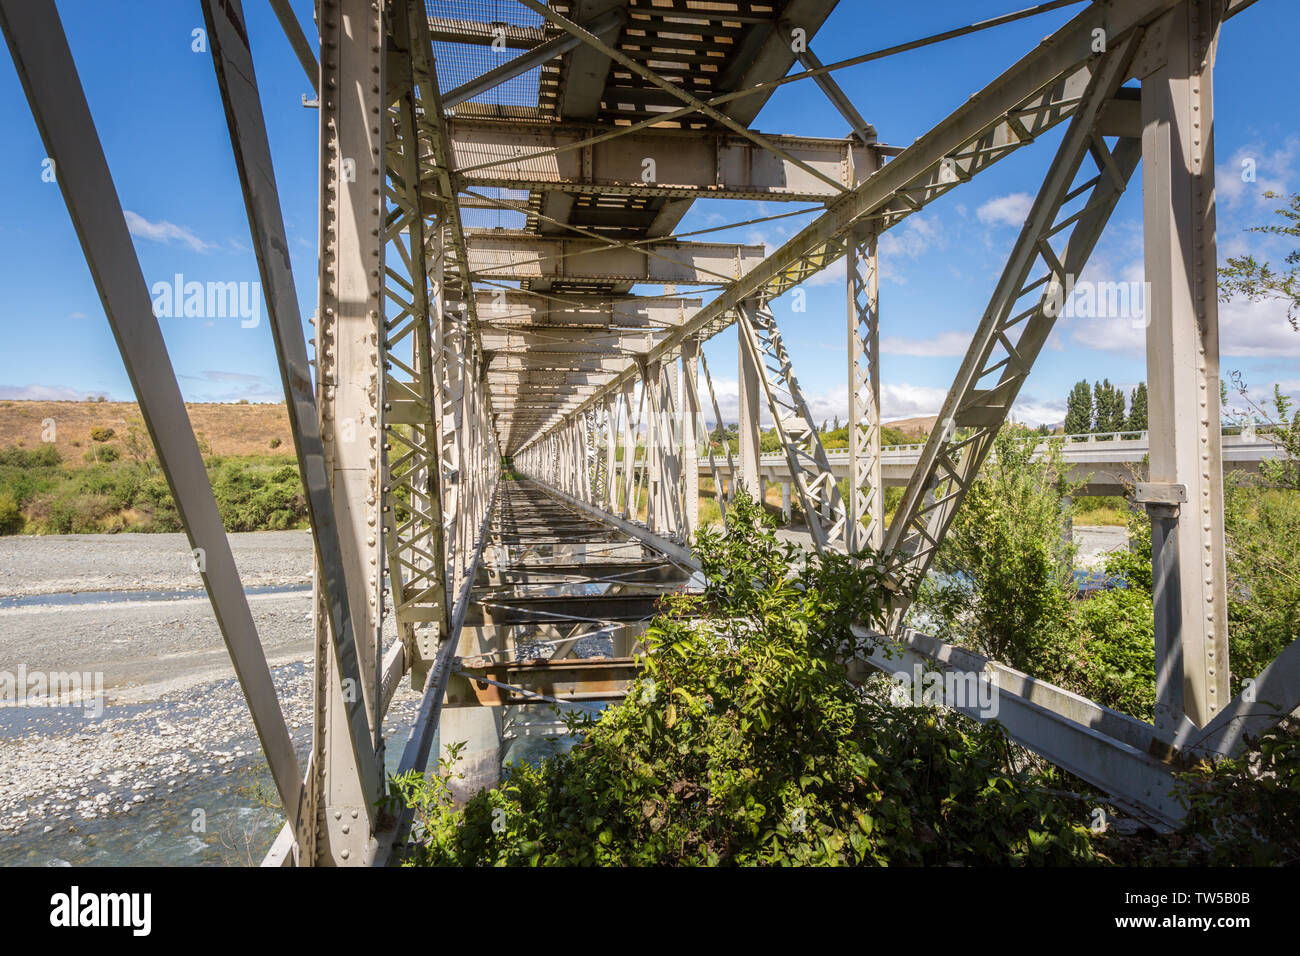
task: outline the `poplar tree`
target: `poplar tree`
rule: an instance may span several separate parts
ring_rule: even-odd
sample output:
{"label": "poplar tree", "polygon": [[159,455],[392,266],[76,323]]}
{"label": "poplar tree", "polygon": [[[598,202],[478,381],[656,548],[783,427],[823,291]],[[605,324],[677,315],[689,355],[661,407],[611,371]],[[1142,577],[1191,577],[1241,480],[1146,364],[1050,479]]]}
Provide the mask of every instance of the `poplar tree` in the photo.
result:
{"label": "poplar tree", "polygon": [[1065,419],[1064,428],[1066,434],[1077,434],[1086,433],[1092,431],[1093,413],[1093,400],[1092,391],[1085,379],[1075,384],[1067,399],[1067,410]]}

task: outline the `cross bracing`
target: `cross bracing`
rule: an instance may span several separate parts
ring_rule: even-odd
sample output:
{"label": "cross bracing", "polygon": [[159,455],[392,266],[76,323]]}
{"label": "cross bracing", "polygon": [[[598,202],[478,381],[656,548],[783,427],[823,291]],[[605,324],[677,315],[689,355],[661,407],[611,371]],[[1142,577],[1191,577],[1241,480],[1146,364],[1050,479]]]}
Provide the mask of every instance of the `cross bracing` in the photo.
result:
{"label": "cross bracing", "polygon": [[[272,4],[319,99],[320,245],[313,359],[302,334],[249,36],[238,0],[203,0],[213,59],[272,324],[316,546],[316,707],[312,750],[304,768],[294,753],[168,360],[73,61],[51,0],[0,0],[4,31],[191,542],[208,554],[204,580],[271,768],[287,824],[268,861],[301,865],[387,862],[408,821],[377,812],[386,772],[427,767],[435,737],[467,739],[470,776],[491,783],[511,708],[616,700],[637,669],[638,637],[663,592],[700,586],[690,542],[699,525],[698,476],[712,476],[724,514],[736,486],[756,491],[768,468],[759,453],[759,416],[767,412],[782,448],[777,459],[818,548],[871,549],[897,584],[897,628],[862,635],[856,665],[886,668],[886,649],[938,668],[971,667],[994,677],[1010,705],[1010,735],[1160,827],[1180,818],[1164,787],[1180,758],[1239,751],[1246,737],[1300,704],[1294,644],[1260,676],[1259,703],[1228,697],[1222,518],[1223,446],[1216,409],[1199,398],[1217,376],[1212,73],[1222,27],[1251,0],[1061,0],[829,64],[813,52],[835,0],[432,0],[319,0],[315,20],[281,0]],[[1151,305],[1149,474],[1137,489],[1155,527],[1158,718],[1148,725],[900,626],[911,588],[931,562],[1057,318],[1062,290],[1084,267],[1119,197],[1142,176]],[[886,529],[882,489],[893,478],[880,439],[880,283],[878,239],[890,228],[1055,130],[1055,154],[930,436],[908,465],[903,503]],[[868,97],[840,81],[845,68],[1070,6],[1075,16],[906,148],[872,125]],[[824,450],[770,302],[844,257],[850,446],[841,456]],[[680,224],[697,199],[807,204],[765,218],[809,217],[780,249],[722,243]],[[795,137],[755,124],[771,93],[789,82],[815,83],[844,121],[844,137]],[[740,451],[714,454],[705,422],[722,420],[702,342],[736,326]],[[424,698],[410,739],[386,750],[382,719],[397,683],[408,675]]]}

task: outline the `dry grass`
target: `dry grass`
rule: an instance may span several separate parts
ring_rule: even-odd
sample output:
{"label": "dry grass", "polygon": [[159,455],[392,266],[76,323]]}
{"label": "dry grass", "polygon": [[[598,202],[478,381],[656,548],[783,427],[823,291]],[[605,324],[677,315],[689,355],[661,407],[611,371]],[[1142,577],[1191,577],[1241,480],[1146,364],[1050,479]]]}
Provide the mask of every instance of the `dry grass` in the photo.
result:
{"label": "dry grass", "polygon": [[[53,422],[56,445],[68,467],[80,467],[86,464],[85,455],[93,446],[114,445],[120,447],[133,422],[142,429],[143,425],[136,403],[0,400],[0,448],[18,446],[31,449],[41,447],[49,420]],[[286,410],[284,404],[230,404],[204,403],[187,405],[189,416],[196,433],[215,455],[293,456],[293,448]],[[91,428],[111,428],[115,434],[107,441],[99,444],[90,438]],[[273,439],[279,439],[278,447],[271,448]]]}

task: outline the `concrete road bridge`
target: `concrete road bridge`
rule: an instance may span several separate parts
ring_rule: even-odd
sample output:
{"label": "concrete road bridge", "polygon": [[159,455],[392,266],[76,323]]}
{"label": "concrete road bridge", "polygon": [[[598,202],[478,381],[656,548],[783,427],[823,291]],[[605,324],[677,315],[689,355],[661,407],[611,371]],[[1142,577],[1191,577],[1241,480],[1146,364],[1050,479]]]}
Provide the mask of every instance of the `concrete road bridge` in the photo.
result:
{"label": "concrete road bridge", "polygon": [[[269,38],[249,33],[242,0],[200,0],[288,408],[315,546],[315,712],[311,753],[296,755],[82,83],[53,0],[0,0],[0,24],[174,498],[271,770],[286,824],[266,862],[273,865],[383,865],[400,849],[409,819],[380,811],[388,774],[430,766],[435,745],[464,740],[471,784],[496,780],[502,736],[519,731],[522,708],[585,706],[616,698],[635,669],[638,639],[658,593],[700,586],[689,543],[696,526],[705,416],[721,421],[702,342],[736,329],[740,443],[731,474],[754,490],[765,472],[789,483],[817,548],[875,549],[898,582],[927,570],[1125,189],[1143,194],[1150,430],[1141,448],[1150,465],[1133,492],[1153,522],[1158,707],[1150,725],[900,625],[866,635],[876,650],[855,664],[892,671],[919,664],[994,681],[1007,733],[1159,828],[1178,825],[1169,774],[1182,757],[1233,752],[1300,702],[1300,645],[1292,645],[1258,677],[1249,701],[1229,693],[1222,474],[1240,448],[1219,430],[1217,308],[1213,72],[1218,43],[1232,43],[1237,15],[1266,18],[1277,0],[1057,0],[829,63],[814,54],[836,0],[269,0],[316,97],[319,163],[293,172],[319,182],[318,297],[310,326],[300,312],[256,67]],[[942,404],[938,427],[921,448],[887,451],[880,446],[880,236],[1025,148],[1053,155]],[[1068,20],[1012,62],[996,64],[923,136],[895,145],[869,122],[872,91],[846,88],[844,69],[1068,8]],[[833,455],[824,449],[770,303],[843,259],[850,447]],[[806,222],[778,249],[716,241],[684,223],[694,204],[783,203]],[[843,122],[824,137],[797,136],[756,126],[767,99],[791,82],[819,87]],[[384,717],[395,686],[408,678],[424,697],[413,731],[393,740]],[[775,424],[783,465],[759,455],[760,413]],[[891,526],[883,523],[884,485],[906,480]],[[644,469],[616,465],[646,435]],[[1106,459],[1128,443],[1069,451]],[[628,506],[646,494],[644,521]],[[899,590],[896,622],[911,595]]]}
{"label": "concrete road bridge", "polygon": [[[1145,480],[1150,444],[1147,431],[1052,436],[1050,442],[1060,447],[1065,481],[1078,486],[1076,495],[1121,496],[1132,493],[1138,482]],[[1237,428],[1227,429],[1221,438],[1221,458],[1225,471],[1258,476],[1260,462],[1279,460],[1286,456],[1281,447],[1262,433],[1241,434]],[[882,484],[887,487],[906,487],[925,451],[925,443],[882,446],[880,453]],[[758,456],[758,495],[765,500],[767,484],[780,484],[784,512],[790,516],[793,499],[793,477],[787,456],[781,452],[766,452]],[[699,477],[712,479],[729,498],[737,470],[736,457],[714,448],[711,454],[700,454],[697,465]],[[849,448],[825,449],[831,472],[838,481],[850,478],[852,458]],[[624,470],[622,460],[615,464],[616,473]],[[1040,455],[1047,452],[1047,444],[1042,441]],[[635,467],[644,467],[638,458]]]}

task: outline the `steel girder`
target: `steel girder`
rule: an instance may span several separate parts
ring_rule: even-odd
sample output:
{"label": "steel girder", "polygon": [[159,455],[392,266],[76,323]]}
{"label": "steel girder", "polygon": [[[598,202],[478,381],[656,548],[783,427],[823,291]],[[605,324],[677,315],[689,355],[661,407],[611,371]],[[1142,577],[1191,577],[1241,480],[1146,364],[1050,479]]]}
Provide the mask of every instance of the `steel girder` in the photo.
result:
{"label": "steel girder", "polygon": [[856,225],[850,233],[846,261],[848,317],[849,445],[849,495],[845,545],[850,554],[869,548],[879,550],[884,538],[884,487],[881,468],[880,376],[877,242],[875,232],[865,225]]}
{"label": "steel girder", "polygon": [[[284,250],[288,249],[248,38],[240,4],[234,1],[218,9],[208,0],[203,5],[219,83],[273,329],[301,477],[307,493],[308,512],[314,540],[320,605],[329,612],[322,626],[328,628],[340,687],[364,688],[349,591],[363,592],[356,565],[347,560],[332,497],[328,458],[320,426],[291,268]],[[383,713],[382,694],[370,688],[371,717],[366,712],[367,697],[355,692],[339,703],[346,716],[352,757],[362,793],[377,793],[380,787],[376,748],[381,746],[378,728]],[[309,765],[307,776],[316,825],[297,833],[297,861],[312,860],[319,844],[321,795],[313,782],[320,777]]]}
{"label": "steel girder", "polygon": [[1175,828],[1186,812],[1175,796],[1174,764],[1154,755],[1164,749],[1150,725],[970,651],[908,628],[884,634],[853,625],[852,632],[861,644],[850,666],[850,675],[865,676],[861,664],[913,684],[921,674],[936,671],[960,679],[935,685],[943,690],[942,704],[983,722],[991,718],[976,703],[979,694],[959,693],[950,700],[947,688],[985,684],[997,702],[996,720],[1010,738],[1112,796],[1116,803],[1161,831]]}
{"label": "steel girder", "polygon": [[383,522],[389,577],[395,616],[415,687],[423,687],[441,641],[448,638],[450,615],[444,521],[445,365],[435,354],[435,344],[449,321],[443,298],[445,225],[439,209],[427,205],[418,187],[420,147],[430,136],[420,117],[425,110],[416,76],[409,19],[394,17],[388,81],[395,101],[390,113],[392,131],[387,150],[388,209],[384,234],[392,255],[385,255],[385,290],[391,307],[385,312],[383,338],[385,361],[383,408],[385,415]]}
{"label": "steel girder", "polygon": [[[776,155],[738,134],[659,129],[648,129],[589,146],[575,146],[603,132],[601,127],[455,118],[448,123],[458,171],[456,181],[461,190],[488,187],[581,193],[585,195],[614,195],[800,202],[823,202],[858,184],[862,168],[873,169],[869,151],[854,141],[764,134],[764,139],[777,145],[786,156]],[[839,184],[837,189],[798,166],[793,157]],[[529,152],[564,150],[541,158],[527,159]],[[513,162],[522,147],[524,158]]]}
{"label": "steel girder", "polygon": [[[727,462],[728,475],[731,479],[731,487],[724,489],[717,463],[712,447],[712,437],[706,435],[706,445],[711,473],[714,484],[714,494],[719,506],[720,512],[725,525],[727,504],[731,501],[734,492],[736,471],[729,442],[724,439],[722,443]],[[722,416],[706,358],[701,348],[698,353],[714,415],[715,428],[721,429]]]}
{"label": "steel girder", "polygon": [[699,528],[699,477],[697,464],[701,439],[708,444],[698,389],[698,368],[701,351],[698,339],[692,339],[682,344],[680,377],[681,387],[681,405],[683,412],[680,471],[681,477],[681,496],[683,507],[681,532],[684,540],[691,541]]}
{"label": "steel girder", "polygon": [[384,215],[385,124],[379,121],[387,109],[385,38],[387,29],[381,8],[367,0],[321,0],[320,194],[320,262],[316,352],[318,401],[326,461],[339,520],[343,563],[354,571],[347,584],[360,669],[360,687],[339,675],[321,583],[323,568],[316,567],[316,686],[318,714],[313,741],[313,761],[319,771],[308,780],[316,794],[317,828],[316,862],[357,862],[373,856],[374,806],[383,793],[378,767],[357,761],[339,742],[347,738],[349,708],[364,699],[374,741],[380,743],[383,558],[380,512],[383,428],[381,382],[384,301],[382,228]]}
{"label": "steel girder", "polygon": [[[1122,138],[1113,152],[1095,128],[1101,108],[1125,79],[1137,41],[1131,36],[1103,57],[1078,107],[965,356],[891,524],[884,549],[895,584],[917,583],[931,564],[956,511],[975,477],[1063,306],[1074,280],[1081,272],[1141,156],[1138,141]],[[1085,158],[1091,160],[1097,172],[1078,181]],[[901,593],[897,611],[900,616],[908,596]]]}
{"label": "steel girder", "polygon": [[[754,297],[770,301],[836,261],[844,253],[847,234],[853,225],[864,220],[883,232],[1074,115],[1095,68],[1094,31],[1102,31],[1112,48],[1183,0],[1128,0],[1092,4],[949,116],[848,193],[829,203],[825,213],[735,282],[655,348],[650,357],[674,352],[687,336],[710,337],[735,322],[740,303]],[[636,373],[630,365],[605,388],[611,392]],[[588,401],[599,401],[601,392]]]}
{"label": "steel girder", "polygon": [[1185,720],[1198,727],[1211,723],[1227,702],[1230,692],[1219,383],[1218,283],[1215,229],[1213,65],[1220,23],[1221,3],[1196,0],[1179,6],[1151,29],[1159,38],[1158,55],[1141,56],[1144,229],[1146,277],[1150,285],[1146,335],[1150,407],[1149,483],[1138,489],[1152,518],[1157,650],[1157,725],[1174,737]]}
{"label": "steel girder", "polygon": [[[480,289],[475,295],[479,318],[483,328],[506,329],[594,329],[626,330],[667,329],[679,325],[701,307],[701,300],[677,297],[540,294],[536,292],[523,292],[502,286],[497,288]],[[453,311],[463,311],[464,303],[450,302],[447,306]]]}
{"label": "steel girder", "polygon": [[[789,465],[792,482],[797,490],[808,528],[817,549],[822,550],[846,534],[847,512],[813,418],[794,374],[792,364],[771,311],[763,302],[752,301],[741,304],[738,332],[742,348],[758,371],[763,394],[774,423],[774,428]],[[758,494],[756,481],[750,492]]]}
{"label": "steel girder", "polygon": [[711,285],[734,280],[761,261],[764,247],[727,244],[682,242],[622,243],[611,244],[602,240],[541,237],[531,233],[488,230],[468,234],[469,269],[474,279],[493,281],[534,280],[579,284],[624,283]]}

